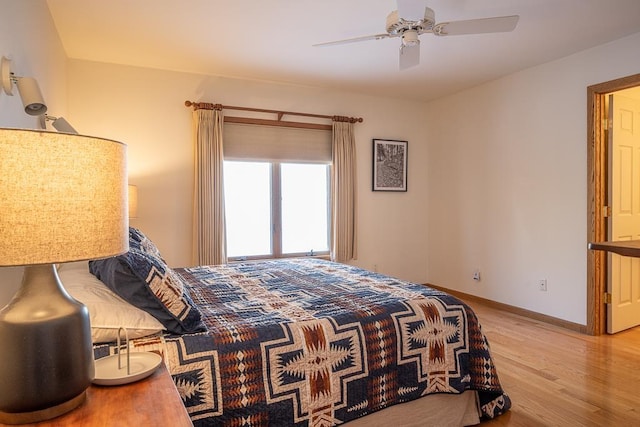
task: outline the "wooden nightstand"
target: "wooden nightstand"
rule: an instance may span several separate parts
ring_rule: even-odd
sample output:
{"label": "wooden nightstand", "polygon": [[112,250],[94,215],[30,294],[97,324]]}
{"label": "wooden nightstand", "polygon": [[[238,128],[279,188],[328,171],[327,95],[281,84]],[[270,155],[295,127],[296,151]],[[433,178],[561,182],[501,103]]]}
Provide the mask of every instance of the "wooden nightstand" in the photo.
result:
{"label": "wooden nightstand", "polygon": [[22,424],[22,426],[53,427],[66,427],[70,426],[95,427],[130,426],[134,427],[155,426],[190,427],[192,423],[172,380],[163,362],[160,367],[150,377],[134,383],[120,386],[100,386],[92,385],[87,391],[86,401],[77,408],[68,413],[56,418],[36,424]]}

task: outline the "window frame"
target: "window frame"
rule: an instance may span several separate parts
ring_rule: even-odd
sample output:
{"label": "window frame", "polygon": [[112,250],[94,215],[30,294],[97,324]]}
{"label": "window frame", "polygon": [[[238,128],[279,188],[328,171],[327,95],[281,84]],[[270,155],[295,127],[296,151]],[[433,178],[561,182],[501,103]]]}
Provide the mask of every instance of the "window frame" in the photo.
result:
{"label": "window frame", "polygon": [[[331,163],[321,163],[298,161],[281,161],[238,159],[225,159],[224,162],[242,162],[265,163],[269,164],[270,173],[271,227],[271,254],[257,255],[252,255],[228,256],[228,261],[232,262],[303,257],[327,257],[330,255],[331,235],[331,170],[332,166]],[[309,252],[282,253],[282,227],[281,164],[306,164],[321,164],[326,166],[327,204],[326,216],[327,220],[327,250],[317,252],[313,249]]]}

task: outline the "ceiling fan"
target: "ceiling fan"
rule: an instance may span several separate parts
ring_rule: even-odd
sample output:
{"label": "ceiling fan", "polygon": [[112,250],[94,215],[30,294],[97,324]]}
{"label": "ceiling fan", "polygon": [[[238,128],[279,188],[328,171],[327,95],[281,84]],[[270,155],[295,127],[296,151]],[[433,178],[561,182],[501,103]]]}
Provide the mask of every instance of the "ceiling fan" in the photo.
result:
{"label": "ceiling fan", "polygon": [[420,61],[420,43],[419,36],[427,32],[437,36],[461,35],[487,33],[506,32],[514,30],[519,19],[518,15],[495,17],[436,23],[434,10],[426,6],[425,0],[397,0],[398,9],[388,15],[386,21],[386,33],[376,34],[323,43],[313,45],[318,47],[338,45],[369,40],[376,40],[397,37],[401,37],[399,64],[401,70],[418,65]]}

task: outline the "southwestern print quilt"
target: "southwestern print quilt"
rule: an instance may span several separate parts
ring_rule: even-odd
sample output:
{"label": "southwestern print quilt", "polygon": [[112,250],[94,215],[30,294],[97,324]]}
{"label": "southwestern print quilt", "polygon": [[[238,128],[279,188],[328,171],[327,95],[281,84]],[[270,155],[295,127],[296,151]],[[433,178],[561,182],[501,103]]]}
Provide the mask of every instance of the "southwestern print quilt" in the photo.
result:
{"label": "southwestern print quilt", "polygon": [[[184,280],[193,302],[199,308],[208,332],[143,338],[132,341],[132,351],[160,350],[195,426],[215,425],[244,426],[333,426],[358,418],[395,404],[416,399],[431,393],[461,393],[466,390],[477,390],[483,418],[494,418],[509,409],[511,401],[501,388],[485,337],[473,311],[457,298],[443,292],[346,265],[308,258],[175,269]],[[113,346],[96,347],[96,354],[103,356],[114,351]]]}

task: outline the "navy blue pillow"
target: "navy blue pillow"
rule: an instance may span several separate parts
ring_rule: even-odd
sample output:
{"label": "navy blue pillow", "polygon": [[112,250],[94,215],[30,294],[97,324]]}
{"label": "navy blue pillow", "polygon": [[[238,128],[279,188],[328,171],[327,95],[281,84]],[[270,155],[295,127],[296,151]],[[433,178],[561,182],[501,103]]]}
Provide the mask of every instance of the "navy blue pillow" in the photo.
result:
{"label": "navy blue pillow", "polygon": [[151,253],[142,251],[132,244],[128,253],[111,258],[89,261],[89,268],[91,272],[117,294],[131,304],[149,313],[161,322],[169,332],[180,334],[206,331],[201,319],[201,314],[194,305],[181,278],[158,257]]}
{"label": "navy blue pillow", "polygon": [[143,252],[150,254],[155,257],[159,259],[162,263],[166,264],[160,253],[160,252],[153,242],[145,235],[139,230],[133,227],[129,227],[129,244],[130,248],[136,249]]}

